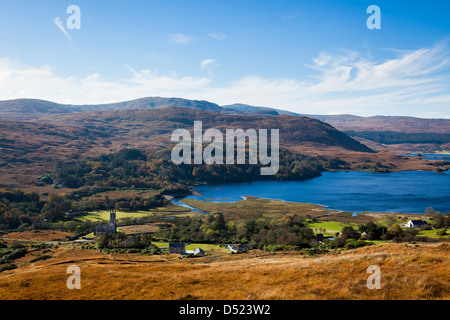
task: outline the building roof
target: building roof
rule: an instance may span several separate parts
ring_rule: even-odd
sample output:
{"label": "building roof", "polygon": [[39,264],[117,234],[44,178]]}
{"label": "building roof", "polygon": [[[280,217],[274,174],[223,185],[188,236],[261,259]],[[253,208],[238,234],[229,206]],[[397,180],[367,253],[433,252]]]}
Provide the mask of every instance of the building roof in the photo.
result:
{"label": "building roof", "polygon": [[169,248],[183,248],[185,247],[185,243],[175,243],[171,242],[170,244],[169,242]]}
{"label": "building roof", "polygon": [[423,220],[409,220],[414,224],[427,224],[427,222]]}

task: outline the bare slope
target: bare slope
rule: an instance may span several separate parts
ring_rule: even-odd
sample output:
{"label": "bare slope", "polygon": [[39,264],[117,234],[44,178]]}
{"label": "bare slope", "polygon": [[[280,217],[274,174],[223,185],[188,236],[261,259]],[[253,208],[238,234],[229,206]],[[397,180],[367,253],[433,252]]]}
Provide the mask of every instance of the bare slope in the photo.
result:
{"label": "bare slope", "polygon": [[[133,254],[108,254],[66,245],[45,253],[49,259],[32,262],[40,253],[34,252],[14,261],[19,268],[0,272],[0,299],[60,299],[64,300],[77,299],[88,300],[97,299],[163,299],[197,299],[201,300],[220,299],[254,300],[261,299],[320,299],[381,299],[394,300],[441,299],[448,300],[450,296],[449,267],[449,244],[430,245],[392,244],[379,245],[315,256],[303,255],[297,252],[271,253],[256,251],[236,255],[218,254],[192,259],[179,259],[177,255],[149,256]],[[66,285],[68,277],[67,268],[75,263],[81,269],[81,290],[69,290]],[[371,265],[379,266],[381,273],[381,289],[368,289],[367,284],[367,268]]]}

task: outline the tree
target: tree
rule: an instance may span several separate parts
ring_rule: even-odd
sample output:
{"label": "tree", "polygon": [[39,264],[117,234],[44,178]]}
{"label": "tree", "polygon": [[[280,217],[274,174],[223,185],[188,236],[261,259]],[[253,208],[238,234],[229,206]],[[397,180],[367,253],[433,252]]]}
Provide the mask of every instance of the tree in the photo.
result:
{"label": "tree", "polygon": [[340,237],[344,240],[351,239],[358,239],[359,237],[359,233],[350,226],[346,226],[342,229]]}
{"label": "tree", "polygon": [[436,228],[441,228],[445,226],[445,219],[443,214],[442,214],[438,211],[437,211],[432,214],[431,218],[436,222],[435,225]]}
{"label": "tree", "polygon": [[430,217],[435,213],[434,209],[431,207],[427,207],[424,212],[425,216]]}
{"label": "tree", "polygon": [[389,214],[384,217],[384,222],[386,223],[387,227],[389,227],[396,223],[397,222],[397,218],[395,214]]}
{"label": "tree", "polygon": [[42,212],[45,218],[46,218],[53,221],[60,219],[64,217],[66,212],[68,212],[71,208],[71,201],[61,196],[54,194],[49,195],[49,199],[42,209]]}
{"label": "tree", "polygon": [[393,238],[402,236],[403,232],[403,231],[401,228],[398,223],[396,223],[392,225],[387,229],[387,232],[383,237],[384,240],[388,240]]}

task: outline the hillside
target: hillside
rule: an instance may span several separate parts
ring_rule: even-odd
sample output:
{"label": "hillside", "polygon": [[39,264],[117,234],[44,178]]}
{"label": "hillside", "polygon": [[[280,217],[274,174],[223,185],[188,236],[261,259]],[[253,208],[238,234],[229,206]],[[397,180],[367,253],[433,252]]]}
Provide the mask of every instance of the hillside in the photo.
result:
{"label": "hillside", "polygon": [[42,116],[49,114],[58,114],[69,113],[79,111],[81,110],[77,108],[72,106],[37,99],[18,99],[12,100],[0,101],[0,119],[28,120],[38,119]]}
{"label": "hillside", "polygon": [[[200,300],[223,299],[246,300],[300,300],[304,299],[321,300],[340,299],[397,300],[450,299],[448,276],[449,244],[384,244],[319,255],[303,255],[298,252],[271,253],[255,250],[244,254],[214,253],[208,256],[190,259],[181,259],[176,255],[164,255],[152,256],[122,253],[118,254],[106,254],[96,250],[80,249],[80,245],[66,244],[51,248],[44,254],[39,249],[16,260],[18,268],[0,273],[0,299],[89,300],[114,299],[128,300],[135,299],[184,300],[189,299]],[[66,283],[68,278],[67,269],[73,263],[81,268],[81,290],[67,290]],[[381,271],[381,289],[368,289],[366,284],[369,276],[366,271],[370,265],[378,265]],[[40,255],[48,259],[32,259]]]}
{"label": "hillside", "polygon": [[[194,121],[202,120],[204,129],[217,128],[224,133],[226,128],[280,129],[280,147],[300,154],[338,157],[348,163],[353,170],[427,170],[442,171],[449,167],[440,163],[395,156],[388,152],[374,153],[373,150],[386,150],[391,151],[394,146],[386,146],[360,137],[352,138],[329,124],[310,117],[289,114],[269,108],[265,108],[258,111],[258,107],[235,105],[224,108],[210,102],[172,98],[163,98],[153,97],[118,103],[80,106],[58,104],[42,100],[20,99],[0,102],[0,174],[2,178],[0,185],[24,188],[37,188],[42,192],[55,191],[36,184],[37,177],[51,173],[56,163],[66,162],[116,151],[125,148],[133,147],[148,150],[164,147],[170,145],[170,135],[177,128],[193,129]],[[439,129],[446,131],[446,120],[442,120]],[[428,123],[429,119],[418,119],[419,122]],[[413,127],[414,119],[407,123]],[[357,123],[361,117],[353,117]]]}
{"label": "hillside", "polygon": [[450,119],[429,119],[401,116],[379,116],[365,117],[350,115],[332,115],[300,114],[275,108],[254,106],[236,103],[236,104],[220,106],[214,103],[202,100],[191,100],[179,98],[146,97],[129,101],[102,104],[80,105],[61,104],[37,99],[20,99],[0,101],[0,119],[15,119],[19,120],[30,119],[36,119],[50,115],[89,111],[127,110],[134,109],[156,109],[170,107],[175,107],[200,110],[235,115],[248,115],[252,116],[259,115],[275,116],[280,115],[305,116],[325,122],[342,131],[392,131],[406,133],[450,133]]}
{"label": "hillside", "polygon": [[280,145],[284,146],[297,145],[305,142],[322,144],[328,146],[338,146],[348,150],[366,152],[372,152],[370,149],[327,124],[311,118],[285,115],[273,116],[256,115],[252,116],[228,115],[195,109],[190,109],[175,107],[162,108],[164,109],[134,110],[122,110],[78,113],[45,117],[40,120],[61,125],[81,123],[88,128],[97,129],[104,128],[110,135],[122,131],[121,135],[147,138],[154,135],[170,135],[173,130],[180,128],[193,129],[194,121],[202,121],[203,129],[216,128],[225,132],[225,128],[260,129],[280,129]]}
{"label": "hillside", "polygon": [[206,101],[191,100],[178,98],[147,97],[128,101],[104,104],[82,105],[78,105],[60,104],[48,101],[36,99],[20,99],[0,101],[0,119],[14,119],[18,120],[31,119],[37,119],[50,114],[61,114],[90,111],[122,110],[137,109],[155,109],[169,107],[176,107],[216,112],[234,112],[223,108],[216,104]]}
{"label": "hillside", "polygon": [[296,152],[304,146],[309,148],[314,146],[321,149],[336,148],[340,150],[354,151],[366,153],[372,150],[329,125],[315,119],[285,115],[275,116],[238,116],[185,108],[163,108],[158,109],[91,111],[41,116],[39,120],[31,121],[1,121],[0,132],[2,138],[0,142],[0,174],[3,180],[0,184],[23,187],[31,185],[35,186],[37,177],[51,173],[58,162],[69,162],[74,160],[116,151],[122,148],[132,147],[148,150],[167,146],[171,143],[170,138],[172,131],[179,128],[193,129],[194,121],[203,120],[203,129],[216,128],[225,133],[226,128],[280,129],[280,148],[297,148]]}
{"label": "hillside", "polygon": [[362,117],[351,115],[307,115],[310,117],[318,119],[327,123],[343,131],[390,131],[406,133],[450,133],[450,119],[430,119],[401,116],[384,116]]}

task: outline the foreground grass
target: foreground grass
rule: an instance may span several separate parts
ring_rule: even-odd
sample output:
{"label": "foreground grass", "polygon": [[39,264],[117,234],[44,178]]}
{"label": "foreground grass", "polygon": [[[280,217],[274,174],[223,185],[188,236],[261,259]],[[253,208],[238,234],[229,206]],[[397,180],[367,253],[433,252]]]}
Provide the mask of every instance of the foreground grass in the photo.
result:
{"label": "foreground grass", "polygon": [[[287,299],[398,299],[402,300],[425,299],[450,299],[450,281],[448,274],[450,263],[450,244],[383,244],[346,251],[336,251],[316,256],[307,256],[296,253],[272,253],[257,251],[236,255],[213,255],[191,259],[180,259],[175,255],[146,256],[133,254],[104,254],[98,251],[68,246],[52,250],[49,259],[33,262],[37,252],[16,260],[17,269],[0,272],[0,299],[188,299],[242,299],[246,300]],[[74,264],[81,268],[81,290],[67,290],[67,267]],[[381,271],[381,289],[368,289],[366,283],[368,278],[367,269],[370,265],[378,265]]]}

